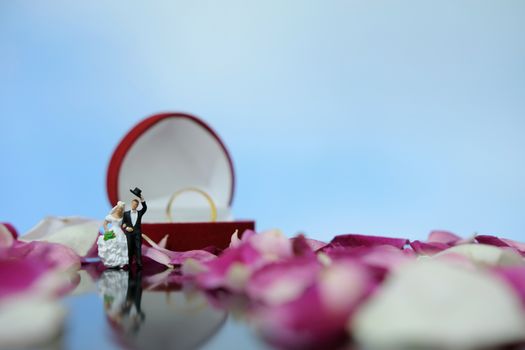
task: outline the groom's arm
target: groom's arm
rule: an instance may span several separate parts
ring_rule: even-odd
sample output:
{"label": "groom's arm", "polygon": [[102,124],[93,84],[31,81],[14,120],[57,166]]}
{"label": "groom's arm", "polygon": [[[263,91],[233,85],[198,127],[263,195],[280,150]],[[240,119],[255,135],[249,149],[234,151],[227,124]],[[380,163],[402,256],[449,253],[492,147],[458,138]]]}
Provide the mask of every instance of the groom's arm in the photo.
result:
{"label": "groom's arm", "polygon": [[140,212],[142,216],[147,210],[147,205],[144,198],[141,195],[140,200],[141,198],[142,210],[141,208]]}
{"label": "groom's arm", "polygon": [[122,228],[127,231],[125,232],[129,232],[133,231],[133,230],[130,224],[128,216],[125,213],[123,216]]}

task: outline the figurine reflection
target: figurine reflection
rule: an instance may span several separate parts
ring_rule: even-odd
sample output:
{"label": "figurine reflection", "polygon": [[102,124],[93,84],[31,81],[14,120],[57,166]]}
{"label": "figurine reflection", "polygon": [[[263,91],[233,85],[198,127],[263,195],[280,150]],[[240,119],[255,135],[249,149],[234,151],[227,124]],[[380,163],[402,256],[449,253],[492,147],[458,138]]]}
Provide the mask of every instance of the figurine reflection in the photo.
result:
{"label": "figurine reflection", "polygon": [[131,271],[117,270],[105,270],[98,282],[99,294],[103,297],[105,313],[111,326],[124,336],[136,334],[139,330],[141,325],[145,319],[145,315],[141,308],[142,288],[142,275],[140,270],[135,273]]}
{"label": "figurine reflection", "polygon": [[142,274],[141,270],[137,270],[135,277],[131,271],[128,273],[128,285],[126,294],[126,298],[123,309],[124,321],[124,331],[127,333],[137,333],[142,323],[145,319],[145,315],[141,308],[142,290]]}

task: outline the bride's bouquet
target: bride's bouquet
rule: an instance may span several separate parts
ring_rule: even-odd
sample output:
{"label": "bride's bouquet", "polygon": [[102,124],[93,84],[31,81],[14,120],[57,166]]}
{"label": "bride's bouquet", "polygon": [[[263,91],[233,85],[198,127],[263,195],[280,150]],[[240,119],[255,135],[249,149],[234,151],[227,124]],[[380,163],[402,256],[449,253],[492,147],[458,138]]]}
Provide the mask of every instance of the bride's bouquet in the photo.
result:
{"label": "bride's bouquet", "polygon": [[116,238],[115,233],[112,231],[107,231],[105,232],[104,233],[104,241],[105,241]]}

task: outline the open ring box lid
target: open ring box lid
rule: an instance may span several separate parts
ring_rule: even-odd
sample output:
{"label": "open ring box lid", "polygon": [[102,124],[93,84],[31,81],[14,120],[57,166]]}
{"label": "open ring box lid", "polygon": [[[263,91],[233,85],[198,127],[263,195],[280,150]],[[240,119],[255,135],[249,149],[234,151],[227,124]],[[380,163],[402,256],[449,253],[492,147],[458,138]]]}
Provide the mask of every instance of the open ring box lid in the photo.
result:
{"label": "open ring box lid", "polygon": [[[125,202],[127,207],[135,197],[129,190],[139,186],[147,205],[147,210],[142,219],[142,232],[158,243],[166,234],[168,237],[166,248],[177,251],[185,251],[213,246],[223,249],[228,246],[232,235],[236,230],[241,234],[247,229],[255,230],[255,222],[251,220],[233,220],[231,205],[233,200],[235,180],[233,164],[229,153],[220,138],[210,127],[197,117],[181,113],[165,113],[151,116],[141,121],[126,134],[116,148],[109,163],[107,175],[107,194],[112,207],[120,200]],[[197,188],[208,194],[213,200],[217,209],[217,221],[210,222],[210,206],[204,198],[196,193],[181,193],[173,203],[171,212],[173,223],[167,216],[166,209],[173,193],[188,188]]]}

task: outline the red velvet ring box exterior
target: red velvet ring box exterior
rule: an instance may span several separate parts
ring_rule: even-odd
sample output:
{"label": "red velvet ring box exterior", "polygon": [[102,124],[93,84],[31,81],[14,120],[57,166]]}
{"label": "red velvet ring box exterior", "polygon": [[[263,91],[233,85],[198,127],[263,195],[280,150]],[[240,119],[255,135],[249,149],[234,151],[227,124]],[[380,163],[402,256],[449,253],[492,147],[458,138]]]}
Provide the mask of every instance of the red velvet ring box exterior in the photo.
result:
{"label": "red velvet ring box exterior", "polygon": [[[226,147],[217,134],[202,120],[192,115],[181,113],[165,113],[151,116],[138,123],[125,135],[116,148],[109,163],[107,175],[107,191],[110,205],[114,206],[119,200],[126,202],[127,211],[132,198],[136,198],[129,190],[136,187],[141,189],[147,205],[147,210],[142,220],[142,232],[158,243],[167,234],[167,249],[178,251],[184,251],[214,246],[223,249],[228,246],[232,235],[237,229],[240,235],[247,229],[255,230],[255,222],[251,220],[233,220],[231,212],[235,182],[233,163]],[[166,208],[172,194],[185,188],[192,187],[206,192],[213,200],[217,208],[217,220],[211,223],[209,203],[197,194],[181,194],[177,200],[173,202],[173,223],[168,219]]]}

